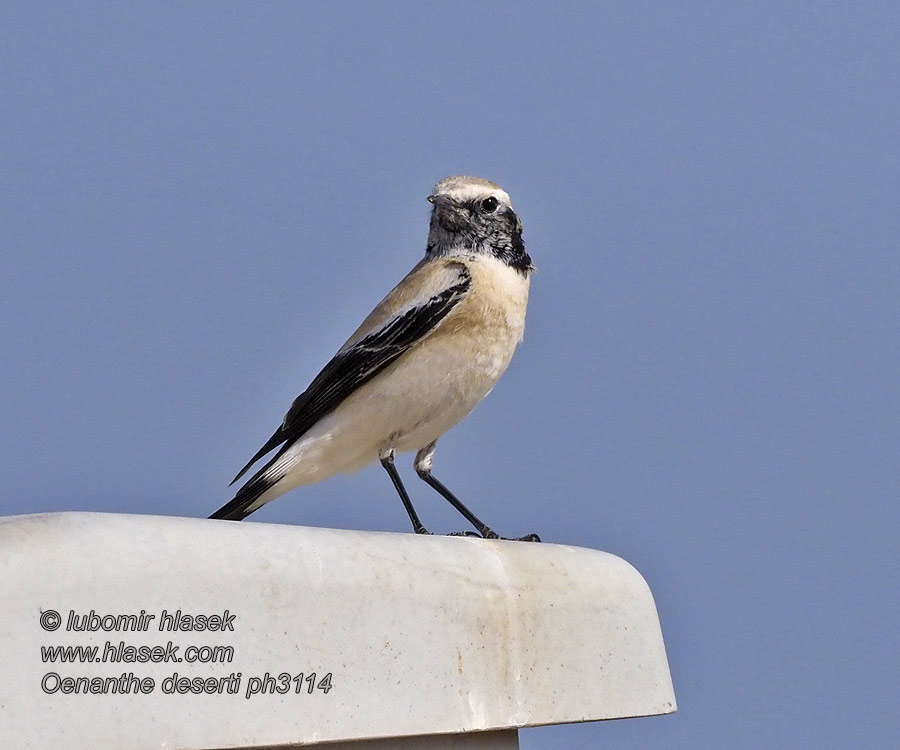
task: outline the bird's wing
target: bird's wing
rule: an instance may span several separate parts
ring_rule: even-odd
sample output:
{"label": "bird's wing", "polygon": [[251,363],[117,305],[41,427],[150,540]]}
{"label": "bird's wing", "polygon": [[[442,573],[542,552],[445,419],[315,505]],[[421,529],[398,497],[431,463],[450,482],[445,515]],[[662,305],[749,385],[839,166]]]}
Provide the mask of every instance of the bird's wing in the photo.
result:
{"label": "bird's wing", "polygon": [[272,436],[232,480],[232,484],[242,477],[255,462],[280,445],[293,443],[323,417],[332,411],[347,397],[382,371],[417,343],[427,337],[468,293],[472,277],[464,264],[453,261],[440,261],[435,263],[417,266],[373,311],[360,328],[337,353],[300,396],[296,398],[281,424]]}

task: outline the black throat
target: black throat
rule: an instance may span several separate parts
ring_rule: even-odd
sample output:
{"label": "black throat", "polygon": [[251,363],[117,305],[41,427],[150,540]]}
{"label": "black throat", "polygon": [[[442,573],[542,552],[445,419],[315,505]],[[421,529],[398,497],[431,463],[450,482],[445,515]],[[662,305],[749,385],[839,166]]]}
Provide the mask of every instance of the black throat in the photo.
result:
{"label": "black throat", "polygon": [[525,247],[520,230],[512,232],[503,242],[489,244],[490,251],[504,263],[526,276],[534,270],[532,260]]}
{"label": "black throat", "polygon": [[522,224],[518,217],[512,209],[508,208],[496,218],[500,219],[492,226],[485,239],[484,244],[488,251],[507,265],[526,276],[534,269],[531,258],[526,249],[522,237]]}
{"label": "black throat", "polygon": [[525,247],[522,237],[522,225],[518,217],[511,208],[486,217],[480,217],[473,202],[472,206],[464,205],[465,213],[456,211],[434,212],[431,224],[430,241],[426,251],[427,256],[438,256],[456,254],[462,249],[475,254],[491,255],[523,275],[528,276],[534,269],[532,260]]}

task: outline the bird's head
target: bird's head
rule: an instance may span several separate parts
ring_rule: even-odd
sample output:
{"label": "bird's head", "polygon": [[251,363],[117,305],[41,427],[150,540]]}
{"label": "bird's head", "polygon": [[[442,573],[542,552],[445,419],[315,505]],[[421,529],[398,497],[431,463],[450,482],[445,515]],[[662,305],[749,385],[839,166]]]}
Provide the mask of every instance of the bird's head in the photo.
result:
{"label": "bird's head", "polygon": [[533,265],[522,240],[522,224],[514,211],[508,194],[495,183],[479,178],[467,176],[452,176],[438,182],[428,199],[433,205],[427,252],[429,256],[482,253],[492,255],[527,276],[533,269]]}

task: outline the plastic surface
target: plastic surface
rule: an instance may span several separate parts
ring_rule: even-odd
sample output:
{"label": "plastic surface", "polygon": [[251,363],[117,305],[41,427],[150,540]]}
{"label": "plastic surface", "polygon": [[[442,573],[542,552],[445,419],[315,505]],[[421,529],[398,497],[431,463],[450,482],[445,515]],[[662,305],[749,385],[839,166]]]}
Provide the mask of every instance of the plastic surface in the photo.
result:
{"label": "plastic surface", "polygon": [[628,563],[607,553],[568,546],[133,515],[66,513],[0,518],[0,570],[4,572],[0,627],[0,747],[204,749],[312,744],[329,741],[450,733],[670,713],[676,706],[655,605],[645,581]]}

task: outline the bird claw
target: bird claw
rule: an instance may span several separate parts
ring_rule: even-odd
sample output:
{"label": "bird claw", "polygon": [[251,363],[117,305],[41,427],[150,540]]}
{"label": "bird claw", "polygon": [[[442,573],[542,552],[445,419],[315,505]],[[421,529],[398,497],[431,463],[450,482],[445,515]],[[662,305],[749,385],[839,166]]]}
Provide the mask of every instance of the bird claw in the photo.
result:
{"label": "bird claw", "polygon": [[521,537],[515,538],[505,538],[501,537],[502,539],[510,541],[516,541],[529,542],[540,543],[541,539],[538,534],[532,533]]}
{"label": "bird claw", "polygon": [[532,542],[541,543],[539,535],[533,533],[520,537],[511,538],[503,537],[488,529],[486,533],[481,534],[471,531],[466,531],[452,532],[447,536],[458,536],[474,538],[481,538],[493,540],[497,539],[505,541],[513,541]]}

